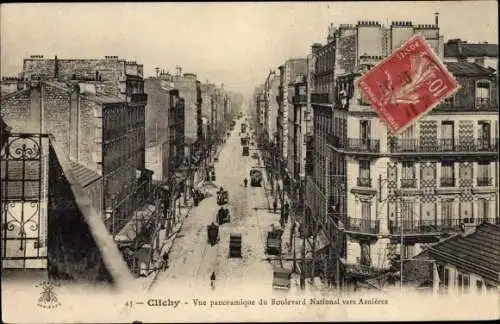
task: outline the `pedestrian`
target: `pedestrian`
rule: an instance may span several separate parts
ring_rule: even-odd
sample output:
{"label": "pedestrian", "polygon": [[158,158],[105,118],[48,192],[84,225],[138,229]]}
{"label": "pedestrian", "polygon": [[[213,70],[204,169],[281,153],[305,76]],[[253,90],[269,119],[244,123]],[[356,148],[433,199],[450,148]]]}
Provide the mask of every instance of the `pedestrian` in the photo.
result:
{"label": "pedestrian", "polygon": [[216,276],[214,271],[213,271],[210,277],[211,285],[212,289],[215,288],[215,284]]}
{"label": "pedestrian", "polygon": [[165,252],[163,255],[162,260],[163,258],[163,271],[165,271],[168,267],[169,257],[168,253]]}
{"label": "pedestrian", "polygon": [[277,200],[275,199],[273,203],[273,212],[276,213],[277,207]]}

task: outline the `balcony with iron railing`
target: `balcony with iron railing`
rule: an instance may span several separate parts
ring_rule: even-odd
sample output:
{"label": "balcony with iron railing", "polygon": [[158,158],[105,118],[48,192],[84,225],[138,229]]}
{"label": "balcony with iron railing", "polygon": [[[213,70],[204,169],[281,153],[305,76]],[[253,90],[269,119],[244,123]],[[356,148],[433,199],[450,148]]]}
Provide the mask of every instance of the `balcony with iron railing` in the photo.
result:
{"label": "balcony with iron railing", "polygon": [[424,143],[417,139],[397,139],[393,138],[389,142],[390,151],[394,153],[425,153],[423,154],[430,153],[431,154],[436,153],[440,154],[447,153],[494,153],[498,153],[498,145],[499,143],[498,138],[481,138],[474,141],[470,141],[451,139],[436,139],[432,141],[427,141]]}
{"label": "balcony with iron railing", "polygon": [[441,103],[434,108],[432,112],[449,112],[480,111],[498,111],[498,104],[493,102],[487,98],[476,98],[476,101],[474,103],[467,105],[454,102],[446,101]]}
{"label": "balcony with iron railing", "polygon": [[373,139],[369,138],[361,139],[349,138],[342,140],[337,136],[334,136],[330,134],[327,137],[328,142],[335,148],[343,150],[347,153],[380,153],[380,139]]}
{"label": "balcony with iron railing", "polygon": [[332,102],[332,101],[328,93],[312,93],[311,96],[311,101],[312,103],[325,104],[331,104]]}
{"label": "balcony with iron railing", "polygon": [[358,177],[357,180],[357,186],[362,187],[371,187],[371,178],[363,177]]}
{"label": "balcony with iron railing", "polygon": [[480,176],[482,177],[477,177],[477,186],[492,186],[493,184],[493,179],[492,177],[488,177]]}
{"label": "balcony with iron railing", "polygon": [[389,226],[389,232],[394,235],[402,235],[429,234],[442,233],[453,232],[453,233],[462,231],[462,227],[465,225],[478,225],[483,223],[496,224],[500,224],[500,218],[480,217],[482,218],[469,218],[455,219],[453,218],[443,219],[403,221],[403,228],[401,228],[401,221],[390,221]]}
{"label": "balcony with iron railing", "polygon": [[378,234],[380,230],[380,224],[379,220],[374,220],[348,217],[345,226],[345,230],[348,232],[352,232],[368,234]]}

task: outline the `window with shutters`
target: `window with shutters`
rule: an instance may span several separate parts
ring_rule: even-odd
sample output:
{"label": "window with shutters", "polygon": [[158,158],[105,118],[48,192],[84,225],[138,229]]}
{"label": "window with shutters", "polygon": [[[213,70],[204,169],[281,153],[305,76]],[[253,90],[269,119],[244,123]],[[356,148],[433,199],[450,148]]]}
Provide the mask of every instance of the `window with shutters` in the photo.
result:
{"label": "window with shutters", "polygon": [[480,106],[489,104],[490,100],[490,89],[491,85],[489,81],[480,81],[476,83],[476,95],[475,97],[476,105],[479,109]]}
{"label": "window with shutters", "polygon": [[441,124],[441,142],[442,150],[448,151],[452,151],[454,148],[454,125],[453,121],[443,121]]}
{"label": "window with shutters", "polygon": [[478,198],[477,203],[477,214],[479,223],[483,222],[481,221],[486,221],[489,215],[488,216],[489,208],[489,201],[485,198]]}
{"label": "window with shutters", "polygon": [[478,142],[479,150],[488,150],[490,147],[491,129],[491,125],[489,121],[478,121]]}
{"label": "window with shutters", "polygon": [[444,187],[452,187],[455,185],[454,168],[454,162],[450,161],[442,161],[441,166],[441,186]]}
{"label": "window with shutters", "polygon": [[452,226],[453,224],[453,210],[454,200],[452,199],[444,199],[441,203],[441,219],[442,225]]}
{"label": "window with shutters", "polygon": [[477,173],[478,171],[477,178],[477,185],[480,186],[487,186],[491,185],[490,170],[490,165],[489,161],[479,161],[477,165]]}
{"label": "window with shutters", "polygon": [[415,164],[413,161],[403,161],[402,164],[402,170],[401,187],[404,188],[414,188],[416,185]]}
{"label": "window with shutters", "polygon": [[371,187],[370,166],[370,161],[368,160],[360,160],[359,163],[359,171],[358,182],[358,186],[367,187]]}

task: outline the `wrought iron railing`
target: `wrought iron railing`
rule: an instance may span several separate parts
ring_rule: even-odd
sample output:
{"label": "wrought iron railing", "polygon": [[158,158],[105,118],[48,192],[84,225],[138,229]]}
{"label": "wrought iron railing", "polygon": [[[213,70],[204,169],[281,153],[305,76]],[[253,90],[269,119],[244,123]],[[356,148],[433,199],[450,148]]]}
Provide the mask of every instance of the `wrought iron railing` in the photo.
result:
{"label": "wrought iron railing", "polygon": [[372,138],[362,139],[349,138],[342,141],[338,136],[334,136],[330,134],[327,135],[327,139],[331,145],[337,148],[346,150],[352,152],[380,153],[380,139],[370,139]]}
{"label": "wrought iron railing", "polygon": [[497,138],[487,138],[483,139],[478,139],[469,141],[465,140],[449,139],[436,139],[423,142],[418,139],[392,139],[389,146],[391,151],[396,153],[411,152],[429,152],[427,153],[439,152],[498,152],[498,146],[499,142]]}
{"label": "wrought iron railing", "polygon": [[371,178],[358,177],[357,180],[357,185],[361,187],[371,187]]}
{"label": "wrought iron railing", "polygon": [[375,220],[356,218],[348,217],[345,226],[345,230],[347,231],[363,233],[374,234],[378,234],[380,230],[379,221],[380,220]]}
{"label": "wrought iron railing", "polygon": [[10,133],[5,141],[0,153],[1,191],[0,189],[2,222],[1,232],[2,242],[2,268],[42,268],[47,266],[47,214],[42,212],[48,208],[48,188],[46,182],[50,157],[50,141],[47,134]]}
{"label": "wrought iron railing", "polygon": [[456,219],[448,218],[450,219],[426,220],[403,221],[403,228],[401,228],[401,221],[390,221],[389,226],[389,230],[391,234],[398,235],[402,233],[404,235],[449,232],[458,232],[462,230],[463,226],[469,224],[478,225],[483,223],[500,224],[500,218],[482,218]]}
{"label": "wrought iron railing", "polygon": [[474,103],[469,105],[460,105],[455,103],[449,102],[444,102],[440,104],[435,107],[434,111],[475,111],[479,110],[492,111],[498,111],[498,104],[493,103],[488,100],[478,100]]}
{"label": "wrought iron railing", "polygon": [[477,177],[477,185],[480,186],[492,186],[493,182],[493,178],[491,177]]}

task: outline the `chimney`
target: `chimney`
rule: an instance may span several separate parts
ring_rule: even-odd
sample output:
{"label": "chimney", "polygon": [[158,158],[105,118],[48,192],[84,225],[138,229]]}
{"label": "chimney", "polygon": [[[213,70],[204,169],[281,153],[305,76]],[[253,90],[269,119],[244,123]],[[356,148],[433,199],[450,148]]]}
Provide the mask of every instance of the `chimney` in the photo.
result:
{"label": "chimney", "polygon": [[59,76],[59,68],[57,54],[54,59],[54,76],[57,80]]}
{"label": "chimney", "polygon": [[438,27],[439,27],[439,12],[436,12],[434,13],[435,17],[435,26]]}

